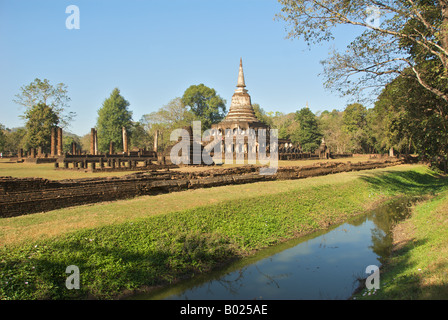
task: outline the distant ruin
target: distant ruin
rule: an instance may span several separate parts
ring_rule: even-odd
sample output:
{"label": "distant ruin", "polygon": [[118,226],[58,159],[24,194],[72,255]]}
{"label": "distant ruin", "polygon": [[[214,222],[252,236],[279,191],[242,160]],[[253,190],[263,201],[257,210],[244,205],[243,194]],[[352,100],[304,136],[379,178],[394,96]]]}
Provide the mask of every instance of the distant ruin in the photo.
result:
{"label": "distant ruin", "polygon": [[165,169],[134,173],[123,177],[90,178],[63,180],[50,180],[39,178],[24,178],[0,177],[0,217],[9,217],[47,211],[84,204],[130,198],[143,195],[152,195],[200,188],[215,187],[233,184],[240,184],[267,181],[299,179],[343,172],[375,169],[398,165],[404,163],[403,159],[388,159],[354,163],[347,162],[343,163],[332,162],[322,163],[306,166],[279,167],[277,172],[272,175],[259,175],[260,166],[242,166],[231,168],[214,168],[192,172],[184,172]]}
{"label": "distant ruin", "polygon": [[[319,148],[314,152],[303,152],[300,145],[294,144],[288,139],[277,139],[278,145],[271,145],[269,133],[272,129],[258,119],[251,103],[251,98],[246,87],[242,62],[240,58],[237,87],[232,97],[230,109],[224,120],[211,126],[212,136],[209,142],[201,142],[200,146],[194,147],[195,141],[191,138],[190,149],[187,154],[189,161],[183,163],[189,165],[204,165],[201,159],[196,159],[192,149],[202,150],[218,143],[222,154],[220,159],[225,159],[225,152],[232,152],[236,158],[237,151],[244,155],[244,160],[248,160],[248,153],[253,151],[256,155],[262,146],[269,153],[274,149],[278,151],[278,160],[334,159],[348,157],[352,157],[352,154],[334,154],[328,147],[323,139]],[[56,169],[63,170],[73,170],[104,171],[151,170],[157,167],[161,169],[178,167],[171,160],[170,152],[174,145],[169,146],[162,151],[158,151],[158,142],[159,136],[157,130],[155,133],[153,150],[146,150],[146,148],[135,148],[130,151],[127,131],[125,127],[121,128],[123,150],[117,151],[115,145],[111,140],[108,152],[99,153],[97,130],[92,127],[90,135],[90,151],[84,151],[75,143],[71,144],[69,152],[63,153],[63,129],[55,126],[51,131],[51,142],[50,153],[43,153],[42,146],[36,149],[32,148],[25,152],[20,148],[17,158],[18,162],[41,163],[54,163]],[[239,134],[245,135],[243,144],[238,146],[235,140]],[[255,144],[249,144],[249,133],[254,135],[253,140]],[[187,132],[192,133],[192,127],[186,127]],[[212,151],[211,156],[217,156]],[[234,148],[243,148],[238,151]],[[231,144],[225,143],[231,140]]]}

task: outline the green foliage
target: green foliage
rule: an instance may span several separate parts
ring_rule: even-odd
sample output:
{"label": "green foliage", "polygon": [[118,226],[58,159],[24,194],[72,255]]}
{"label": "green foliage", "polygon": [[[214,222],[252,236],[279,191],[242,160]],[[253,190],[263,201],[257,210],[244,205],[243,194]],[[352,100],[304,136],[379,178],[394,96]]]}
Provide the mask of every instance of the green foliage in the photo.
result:
{"label": "green foliage", "polygon": [[192,125],[192,121],[200,119],[191,111],[187,107],[179,97],[172,100],[157,111],[143,116],[141,122],[152,141],[154,141],[155,132],[158,131],[159,137],[159,151],[165,149],[165,147],[173,143],[170,140],[170,135],[173,130]]}
{"label": "green foliage", "polygon": [[225,117],[226,107],[226,101],[218,95],[214,89],[208,87],[203,84],[189,86],[184,93],[182,97],[182,101],[184,105],[188,106],[195,115],[202,123],[202,130],[210,129],[212,124],[218,123]]}
{"label": "green foliage", "polygon": [[[228,201],[181,211],[141,218],[128,222],[74,232],[55,238],[0,247],[0,299],[80,299],[88,297],[102,299],[112,298],[124,290],[130,290],[150,285],[166,285],[177,279],[208,271],[226,261],[249,254],[256,250],[341,222],[364,211],[365,206],[396,195],[421,194],[446,190],[447,182],[425,169],[418,168],[399,173],[387,172],[345,182],[304,188],[298,187],[280,193]],[[65,289],[66,269],[69,265],[78,265],[81,275],[81,287],[78,291]]]}
{"label": "green foliage", "polygon": [[263,110],[259,104],[255,103],[253,103],[252,106],[254,110],[256,117],[263,123],[269,126],[269,127],[273,127],[273,119]]}
{"label": "green foliage", "polygon": [[421,87],[417,81],[411,78],[403,77],[398,77],[385,88],[379,97],[374,109],[383,119],[385,125],[382,131],[386,141],[391,146],[396,148],[399,152],[408,153],[413,151],[421,155],[421,157],[434,163],[434,164],[446,162],[448,158],[448,130],[446,118],[445,120],[442,114],[448,114],[448,104],[442,99]]}
{"label": "green foliage", "polygon": [[448,219],[448,194],[445,190],[429,201],[418,203],[412,208],[412,215],[406,220],[399,224],[400,235],[400,245],[381,270],[381,286],[375,295],[368,295],[365,290],[356,295],[356,299],[401,300],[447,300],[448,292],[446,267],[448,260],[446,234],[448,234],[448,224],[440,222]]}
{"label": "green foliage", "polygon": [[330,151],[336,153],[342,153],[349,152],[349,136],[347,132],[343,130],[343,120],[344,112],[342,111],[335,110],[331,111],[325,111],[320,114],[318,118],[319,122],[319,127],[325,139],[326,144]]}
{"label": "green foliage", "polygon": [[303,108],[296,112],[295,120],[299,123],[299,128],[294,134],[295,140],[299,142],[304,152],[313,152],[321,145],[322,134],[319,129],[317,117],[314,114],[309,108]]}
{"label": "green foliage", "polygon": [[25,148],[37,148],[41,146],[45,152],[49,153],[50,149],[51,139],[51,129],[59,124],[59,116],[54,112],[52,108],[43,103],[38,103],[38,104],[27,110],[25,114],[25,119],[27,119],[26,125]]}
{"label": "green foliage", "polygon": [[5,141],[4,151],[12,153],[16,153],[20,148],[24,149],[25,147],[26,133],[26,129],[24,128],[16,128],[14,129],[8,130],[8,129],[3,132],[4,133]]}
{"label": "green foliage", "polygon": [[111,141],[115,143],[116,150],[123,149],[122,128],[125,127],[129,134],[129,132],[133,125],[132,122],[132,112],[128,110],[129,102],[122,97],[118,88],[115,88],[109,97],[104,101],[102,106],[98,111],[97,125],[98,145],[99,152],[108,152]]}
{"label": "green foliage", "polygon": [[275,114],[271,116],[273,125],[271,127],[278,129],[279,139],[290,139],[294,144],[298,143],[297,138],[294,134],[299,128],[299,124],[295,120],[295,113],[284,114],[280,112],[275,112]]}
{"label": "green foliage", "polygon": [[70,153],[72,152],[71,145],[73,141],[77,146],[77,148],[80,148],[81,144],[81,138],[74,134],[64,133],[63,136],[63,151],[64,153],[68,152]]}
{"label": "green foliage", "polygon": [[37,78],[28,85],[27,85],[20,88],[21,92],[17,94],[14,102],[23,106],[26,108],[24,118],[27,118],[28,112],[38,104],[42,104],[48,106],[51,110],[57,116],[59,125],[66,128],[76,115],[73,111],[67,113],[68,103],[71,100],[68,95],[67,87],[64,83],[59,83],[54,87],[47,79],[41,80]]}
{"label": "green foliage", "polygon": [[6,136],[4,132],[4,127],[1,123],[0,126],[0,152],[4,152],[5,151],[6,141]]}
{"label": "green foliage", "polygon": [[[357,27],[361,34],[352,40],[342,53],[335,51],[323,62],[326,87],[340,92],[344,95],[372,96],[372,88],[376,88],[378,93],[383,87],[407,68],[411,67],[413,72],[410,76],[418,80],[422,87],[448,102],[447,78],[448,70],[448,26],[447,22],[448,14],[444,4],[434,1],[419,0],[415,1],[393,1],[385,3],[372,0],[363,1],[327,0],[278,0],[282,6],[279,17],[288,23],[288,37],[304,39],[309,45],[334,39],[334,30],[341,25]],[[372,23],[373,10],[368,11],[369,7],[377,9],[378,15],[376,23]]]}
{"label": "green foliage", "polygon": [[357,153],[369,153],[370,149],[369,140],[367,119],[368,111],[363,105],[358,103],[354,103],[347,106],[343,114],[343,123],[342,130],[348,135],[349,141],[349,151]]}
{"label": "green foliage", "polygon": [[153,141],[153,140],[149,133],[146,130],[144,124],[140,121],[136,122],[134,122],[132,128],[131,126],[130,135],[130,139],[129,143],[131,148],[148,148],[152,151]]}

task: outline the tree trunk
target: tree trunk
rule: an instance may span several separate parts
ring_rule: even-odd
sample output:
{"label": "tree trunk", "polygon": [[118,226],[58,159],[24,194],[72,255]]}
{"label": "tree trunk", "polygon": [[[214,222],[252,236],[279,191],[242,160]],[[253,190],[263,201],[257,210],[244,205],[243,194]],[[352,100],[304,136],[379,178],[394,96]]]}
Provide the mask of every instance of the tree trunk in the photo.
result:
{"label": "tree trunk", "polygon": [[[440,1],[441,10],[442,18],[442,22],[440,30],[440,42],[443,49],[448,50],[448,2],[446,1]],[[444,69],[444,75],[447,76],[448,74],[448,59],[447,55],[443,54],[442,57],[442,62]]]}

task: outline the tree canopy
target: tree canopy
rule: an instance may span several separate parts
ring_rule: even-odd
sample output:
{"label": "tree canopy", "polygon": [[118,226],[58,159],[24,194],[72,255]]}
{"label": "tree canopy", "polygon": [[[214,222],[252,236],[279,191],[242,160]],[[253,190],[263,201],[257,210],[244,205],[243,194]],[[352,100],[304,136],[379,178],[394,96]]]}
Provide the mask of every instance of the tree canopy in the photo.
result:
{"label": "tree canopy", "polygon": [[61,82],[54,86],[46,79],[42,80],[37,78],[34,81],[27,85],[20,88],[20,93],[15,96],[14,102],[24,107],[25,107],[25,113],[22,117],[27,119],[27,113],[38,104],[45,105],[49,107],[53,113],[57,116],[59,125],[64,128],[68,127],[70,123],[76,115],[76,113],[67,111],[69,101],[71,100],[68,94],[67,86]]}
{"label": "tree canopy", "polygon": [[109,149],[110,142],[114,142],[116,149],[123,149],[122,132],[122,128],[124,127],[129,131],[133,125],[132,120],[132,113],[128,108],[130,104],[120,93],[120,89],[115,88],[107,99],[103,103],[102,107],[98,111],[97,125],[98,141],[98,150],[104,152],[108,151]]}
{"label": "tree canopy", "polygon": [[153,142],[156,130],[158,132],[159,146],[161,150],[173,142],[170,142],[170,135],[173,130],[192,125],[192,121],[200,119],[183,103],[182,98],[178,97],[171,100],[157,111],[144,115],[141,121]]}
{"label": "tree canopy", "polygon": [[[303,38],[309,45],[334,39],[333,30],[340,25],[349,25],[360,27],[361,34],[352,41],[344,53],[334,52],[329,58],[323,61],[327,87],[335,89],[346,95],[357,95],[364,89],[374,86],[379,90],[399,75],[415,79],[422,87],[448,102],[448,93],[446,79],[448,72],[448,1],[417,0],[413,1],[387,1],[365,0],[355,1],[335,0],[278,0],[283,7],[277,16],[289,24],[288,38]],[[372,24],[372,16],[375,20]]]}
{"label": "tree canopy", "polygon": [[38,104],[27,110],[25,114],[25,119],[27,119],[26,125],[25,146],[26,149],[31,148],[35,148],[42,147],[44,151],[48,152],[50,151],[51,135],[51,129],[59,124],[59,117],[53,109],[44,103],[38,103]]}
{"label": "tree canopy", "polygon": [[210,129],[212,124],[218,123],[225,117],[226,109],[226,101],[218,95],[214,89],[208,87],[203,84],[193,85],[186,89],[182,97],[182,103],[186,106],[188,106],[193,113],[202,123],[202,130]]}
{"label": "tree canopy", "polygon": [[295,133],[296,139],[300,144],[304,152],[313,152],[319,147],[321,143],[322,135],[319,129],[318,122],[316,117],[314,113],[308,108],[303,108],[296,112],[295,120],[298,122],[299,128]]}
{"label": "tree canopy", "polygon": [[4,132],[5,129],[3,125],[0,122],[0,152],[1,152],[5,151],[6,143],[6,136]]}

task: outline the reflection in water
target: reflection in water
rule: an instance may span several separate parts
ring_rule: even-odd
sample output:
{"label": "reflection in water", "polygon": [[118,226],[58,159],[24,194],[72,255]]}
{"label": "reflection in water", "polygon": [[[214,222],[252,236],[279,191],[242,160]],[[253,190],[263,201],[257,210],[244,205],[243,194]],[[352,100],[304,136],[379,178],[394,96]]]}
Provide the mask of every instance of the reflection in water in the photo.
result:
{"label": "reflection in water", "polygon": [[149,295],[134,297],[134,299],[189,299],[194,300],[217,299],[243,300],[258,299],[348,299],[359,284],[357,279],[367,277],[365,270],[370,265],[380,266],[385,258],[389,256],[392,244],[391,229],[394,223],[409,215],[411,199],[399,199],[338,226],[264,250],[252,257],[240,260],[224,269],[206,275],[202,275],[169,288],[160,290]]}

